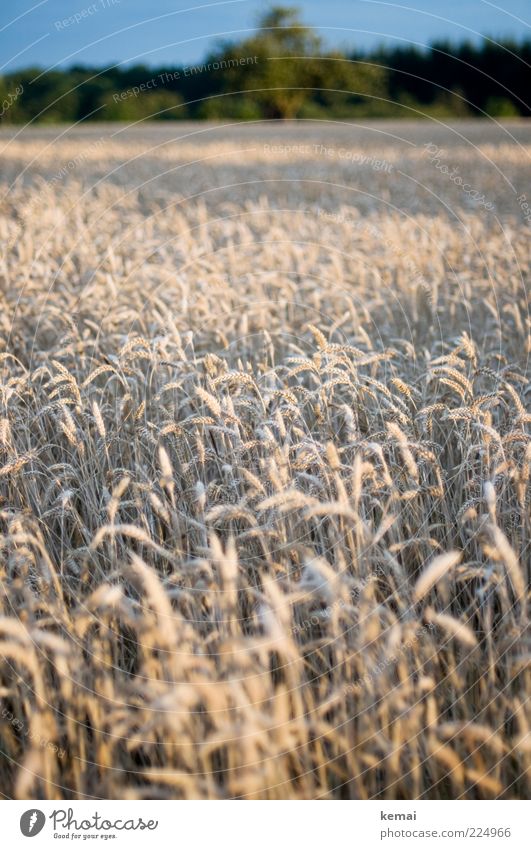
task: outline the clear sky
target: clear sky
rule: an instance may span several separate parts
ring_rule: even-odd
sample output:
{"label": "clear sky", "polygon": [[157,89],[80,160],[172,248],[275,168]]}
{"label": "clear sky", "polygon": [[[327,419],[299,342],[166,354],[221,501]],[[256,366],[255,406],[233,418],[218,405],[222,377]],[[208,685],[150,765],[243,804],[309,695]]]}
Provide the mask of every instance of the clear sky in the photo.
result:
{"label": "clear sky", "polygon": [[[198,61],[219,38],[242,37],[253,29],[259,15],[271,5],[263,0],[112,0],[0,0],[0,72],[31,66],[49,67],[75,64],[108,65],[119,63],[141,63],[149,65],[184,64]],[[275,5],[294,5],[300,7],[305,22],[316,27],[329,45],[366,48],[390,41],[412,41],[424,45],[435,39],[448,38],[452,40],[475,39],[484,34],[497,39],[502,37],[531,38],[531,0],[404,0],[396,3],[377,0],[286,0]]]}

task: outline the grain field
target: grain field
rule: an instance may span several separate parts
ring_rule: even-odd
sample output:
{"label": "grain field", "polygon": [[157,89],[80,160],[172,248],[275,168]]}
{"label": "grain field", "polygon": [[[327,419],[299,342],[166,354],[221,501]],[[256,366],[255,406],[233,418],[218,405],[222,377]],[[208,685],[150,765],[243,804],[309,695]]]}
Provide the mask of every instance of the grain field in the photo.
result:
{"label": "grain field", "polygon": [[381,123],[364,126],[306,121],[222,126],[182,124],[5,130],[0,133],[0,579],[0,792],[16,799],[468,799],[527,798],[530,777],[529,622],[531,451],[529,282],[531,270],[531,127],[524,122],[493,124]]}

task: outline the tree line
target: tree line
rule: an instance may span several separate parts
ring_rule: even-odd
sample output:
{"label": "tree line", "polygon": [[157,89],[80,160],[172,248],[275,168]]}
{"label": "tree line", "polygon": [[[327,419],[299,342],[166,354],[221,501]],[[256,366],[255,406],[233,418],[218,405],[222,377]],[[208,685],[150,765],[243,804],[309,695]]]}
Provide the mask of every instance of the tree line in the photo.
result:
{"label": "tree line", "polygon": [[0,123],[102,121],[209,119],[253,120],[303,118],[400,118],[432,117],[439,118],[487,116],[501,118],[531,115],[528,94],[531,89],[531,40],[499,43],[487,38],[478,43],[434,43],[426,50],[415,45],[385,46],[369,51],[328,51],[316,32],[302,23],[296,8],[275,7],[263,15],[254,34],[238,41],[221,42],[200,62],[194,65],[177,64],[153,69],[143,65],[94,68],[79,66],[53,71],[31,68],[0,76]]}

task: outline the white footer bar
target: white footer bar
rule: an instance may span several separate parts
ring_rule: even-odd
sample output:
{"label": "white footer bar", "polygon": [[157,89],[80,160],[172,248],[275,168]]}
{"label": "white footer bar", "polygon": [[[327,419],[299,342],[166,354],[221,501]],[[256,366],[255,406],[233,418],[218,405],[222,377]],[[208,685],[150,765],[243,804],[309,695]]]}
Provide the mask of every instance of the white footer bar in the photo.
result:
{"label": "white footer bar", "polygon": [[214,801],[117,801],[31,802],[7,801],[2,804],[2,844],[7,847],[30,846],[36,847],[86,845],[125,847],[191,847],[199,849],[348,849],[371,849],[375,847],[432,847],[437,848],[471,846],[488,849],[528,849],[531,845],[531,830],[528,823],[530,808],[528,802],[506,801],[431,801],[411,802],[303,801],[299,802],[267,801],[218,802]]}

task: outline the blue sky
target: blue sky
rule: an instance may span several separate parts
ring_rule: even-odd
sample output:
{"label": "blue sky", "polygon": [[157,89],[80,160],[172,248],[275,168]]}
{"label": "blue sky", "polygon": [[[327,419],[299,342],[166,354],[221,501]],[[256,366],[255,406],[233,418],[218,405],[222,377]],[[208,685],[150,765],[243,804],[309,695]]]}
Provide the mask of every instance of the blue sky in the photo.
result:
{"label": "blue sky", "polygon": [[[202,58],[209,47],[222,37],[240,37],[254,28],[257,18],[270,4],[261,0],[129,0],[1,0],[0,17],[0,72],[36,65],[41,67],[66,66],[76,63],[103,65],[138,62],[154,65],[195,62]],[[329,45],[368,48],[384,42],[413,41],[422,45],[443,37],[458,40],[488,35],[496,39],[510,36],[518,38],[531,37],[531,0],[446,0],[404,0],[403,4],[376,0],[305,0],[297,2],[284,1],[283,5],[296,5],[301,9],[305,22],[316,27]]]}

